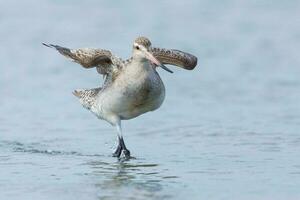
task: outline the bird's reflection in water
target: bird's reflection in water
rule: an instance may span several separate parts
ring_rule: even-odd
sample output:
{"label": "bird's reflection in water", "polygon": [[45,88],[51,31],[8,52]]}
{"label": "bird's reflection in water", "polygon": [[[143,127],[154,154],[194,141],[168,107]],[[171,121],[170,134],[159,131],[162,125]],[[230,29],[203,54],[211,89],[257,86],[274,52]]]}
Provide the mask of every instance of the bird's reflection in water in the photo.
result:
{"label": "bird's reflection in water", "polygon": [[137,160],[130,160],[130,161],[110,163],[97,161],[89,163],[93,169],[93,174],[96,179],[95,184],[98,189],[98,194],[99,199],[167,199],[171,197],[163,192],[164,179],[162,177],[158,164],[146,164],[141,162]]}

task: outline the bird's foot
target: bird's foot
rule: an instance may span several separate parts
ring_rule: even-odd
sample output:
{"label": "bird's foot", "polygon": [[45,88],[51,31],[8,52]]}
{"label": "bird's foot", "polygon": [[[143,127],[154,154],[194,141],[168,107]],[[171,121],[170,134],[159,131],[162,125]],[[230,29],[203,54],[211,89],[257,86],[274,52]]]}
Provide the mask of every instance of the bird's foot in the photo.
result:
{"label": "bird's foot", "polygon": [[122,151],[120,157],[118,157],[119,161],[122,162],[127,161],[133,158],[133,157],[130,156],[130,151],[127,149],[122,149]]}
{"label": "bird's foot", "polygon": [[130,153],[131,152],[127,149],[123,149],[120,145],[118,145],[116,150],[115,151],[112,155],[114,157],[116,157],[121,158],[121,157],[126,159],[127,160],[131,158]]}
{"label": "bird's foot", "polygon": [[127,149],[123,149],[121,155],[125,155],[123,156],[127,159],[131,158],[130,153],[131,152]]}
{"label": "bird's foot", "polygon": [[119,144],[118,145],[116,150],[113,154],[114,157],[117,157],[122,160],[128,160],[133,157],[130,156],[130,151],[127,149],[123,139],[123,137],[118,137]]}

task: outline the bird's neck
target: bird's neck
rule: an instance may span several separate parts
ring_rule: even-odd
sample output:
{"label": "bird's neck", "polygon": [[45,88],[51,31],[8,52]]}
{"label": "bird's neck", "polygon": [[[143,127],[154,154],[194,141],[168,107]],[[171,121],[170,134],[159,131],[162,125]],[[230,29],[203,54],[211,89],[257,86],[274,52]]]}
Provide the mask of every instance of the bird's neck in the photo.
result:
{"label": "bird's neck", "polygon": [[132,66],[133,70],[140,71],[150,71],[154,69],[152,67],[150,61],[144,58],[133,58],[132,61],[131,68]]}

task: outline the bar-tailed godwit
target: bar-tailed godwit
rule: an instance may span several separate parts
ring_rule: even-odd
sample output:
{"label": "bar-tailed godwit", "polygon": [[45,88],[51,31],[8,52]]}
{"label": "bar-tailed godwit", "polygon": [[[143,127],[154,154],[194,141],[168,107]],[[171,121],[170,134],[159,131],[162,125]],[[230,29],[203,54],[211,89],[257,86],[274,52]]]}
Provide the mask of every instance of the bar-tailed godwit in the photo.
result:
{"label": "bar-tailed godwit", "polygon": [[95,67],[99,73],[104,75],[104,82],[101,87],[90,89],[77,89],[72,93],[79,98],[80,103],[94,114],[100,119],[104,120],[115,126],[118,132],[118,145],[113,155],[119,158],[122,154],[126,158],[130,158],[130,151],[126,148],[123,137],[121,125],[121,120],[126,120],[134,118],[149,111],[153,111],[159,108],[163,102],[165,97],[165,87],[156,69],[160,67],[169,72],[174,73],[163,64],[168,64],[178,66],[182,68],[190,70],[194,69],[197,64],[197,58],[190,54],[178,50],[157,48],[152,48],[150,40],[145,37],[138,37],[133,44],[132,57],[126,60],[124,60],[114,55],[109,50],[86,48],[76,49],[72,49],[50,44],[43,44],[48,47],[55,48],[60,53],[65,56],[80,64],[85,68],[91,68]]}

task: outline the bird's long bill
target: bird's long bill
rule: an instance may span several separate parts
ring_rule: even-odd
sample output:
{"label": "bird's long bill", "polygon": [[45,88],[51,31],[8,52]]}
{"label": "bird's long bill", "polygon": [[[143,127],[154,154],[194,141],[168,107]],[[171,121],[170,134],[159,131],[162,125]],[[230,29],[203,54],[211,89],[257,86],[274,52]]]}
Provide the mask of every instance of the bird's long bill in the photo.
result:
{"label": "bird's long bill", "polygon": [[147,52],[149,51],[145,52],[147,59],[148,59],[152,62],[158,66],[171,73],[173,73],[173,71],[172,71],[164,65],[157,59],[149,52]]}

